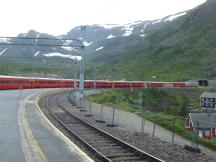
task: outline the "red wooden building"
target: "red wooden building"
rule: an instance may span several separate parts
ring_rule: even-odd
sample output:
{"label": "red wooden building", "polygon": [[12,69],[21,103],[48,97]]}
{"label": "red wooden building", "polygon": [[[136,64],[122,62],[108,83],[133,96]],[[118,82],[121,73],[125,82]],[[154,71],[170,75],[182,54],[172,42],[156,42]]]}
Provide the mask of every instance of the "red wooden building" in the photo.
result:
{"label": "red wooden building", "polygon": [[202,112],[198,113],[189,113],[189,114],[186,121],[186,127],[187,129],[192,131],[193,130],[198,131],[200,137],[209,138],[216,138],[216,113],[214,112]]}

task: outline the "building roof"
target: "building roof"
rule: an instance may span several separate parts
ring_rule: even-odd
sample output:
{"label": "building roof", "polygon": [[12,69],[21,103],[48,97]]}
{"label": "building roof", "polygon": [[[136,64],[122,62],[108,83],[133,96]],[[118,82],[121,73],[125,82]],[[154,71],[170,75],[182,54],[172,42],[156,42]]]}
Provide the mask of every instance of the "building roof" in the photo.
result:
{"label": "building roof", "polygon": [[199,97],[205,97],[212,98],[216,98],[216,93],[212,92],[205,92]]}
{"label": "building roof", "polygon": [[199,121],[199,128],[216,128],[216,114],[215,112],[211,112],[207,113],[208,112],[204,113],[189,113],[190,119],[191,117],[192,125],[195,129],[196,128],[198,127],[198,123]]}

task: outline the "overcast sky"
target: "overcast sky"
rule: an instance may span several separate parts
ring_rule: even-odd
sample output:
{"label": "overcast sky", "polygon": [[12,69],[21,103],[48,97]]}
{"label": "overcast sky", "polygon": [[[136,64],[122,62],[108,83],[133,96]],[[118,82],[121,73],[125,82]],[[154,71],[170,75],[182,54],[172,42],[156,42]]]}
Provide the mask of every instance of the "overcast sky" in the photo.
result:
{"label": "overcast sky", "polygon": [[106,23],[124,24],[128,23],[132,21],[141,20],[158,19],[171,14],[190,9],[200,4],[205,2],[207,0],[0,0],[0,19],[1,23],[0,30],[0,36],[16,36],[17,34],[26,32],[32,29],[36,30],[40,32],[54,35],[58,35],[65,34],[74,27],[77,26],[89,24],[108,24]]}

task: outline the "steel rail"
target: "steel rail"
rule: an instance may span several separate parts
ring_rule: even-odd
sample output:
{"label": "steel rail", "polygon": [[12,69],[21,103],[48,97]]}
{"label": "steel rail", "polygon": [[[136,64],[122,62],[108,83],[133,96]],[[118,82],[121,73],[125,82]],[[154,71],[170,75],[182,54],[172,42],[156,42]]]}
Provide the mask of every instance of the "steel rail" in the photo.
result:
{"label": "steel rail", "polygon": [[[146,160],[152,162],[162,162],[162,160],[155,157],[133,146],[111,135],[100,129],[85,121],[81,119],[77,116],[74,114],[73,114],[66,109],[62,105],[60,102],[60,98],[65,94],[58,96],[57,95],[57,100],[56,102],[58,106],[59,107],[63,110],[71,117],[78,121],[83,125],[90,129],[96,131],[94,132],[98,133],[104,137],[105,137],[112,141],[112,142],[117,144],[121,146],[125,149],[132,152],[132,153],[138,157],[142,158],[142,160]],[[58,122],[60,124],[69,132],[83,143],[90,149],[100,157],[102,161],[107,161],[111,162],[112,160],[108,158],[100,152],[93,147],[87,142],[80,137],[64,124],[51,110],[48,110],[52,115]]]}
{"label": "steel rail", "polygon": [[[48,110],[51,115],[63,128],[64,129],[74,137],[79,140],[88,148],[98,156],[97,158],[100,157],[98,158],[104,162],[112,162],[111,160],[107,158],[102,154],[90,145],[83,139],[80,137],[61,121],[49,108],[49,104],[48,99],[46,105],[48,109]],[[59,102],[58,100],[57,103]],[[58,97],[57,99],[59,99]]]}

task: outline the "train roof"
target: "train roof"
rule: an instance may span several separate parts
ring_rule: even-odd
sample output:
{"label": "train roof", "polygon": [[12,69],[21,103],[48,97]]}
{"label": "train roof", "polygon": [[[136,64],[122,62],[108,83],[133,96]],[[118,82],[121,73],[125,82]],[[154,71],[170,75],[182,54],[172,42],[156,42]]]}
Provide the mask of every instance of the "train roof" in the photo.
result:
{"label": "train roof", "polygon": [[73,79],[63,79],[49,78],[45,78],[33,77],[29,77],[15,76],[10,76],[0,75],[0,78],[6,78],[19,79],[35,79],[48,80],[66,80],[70,81]]}

